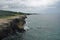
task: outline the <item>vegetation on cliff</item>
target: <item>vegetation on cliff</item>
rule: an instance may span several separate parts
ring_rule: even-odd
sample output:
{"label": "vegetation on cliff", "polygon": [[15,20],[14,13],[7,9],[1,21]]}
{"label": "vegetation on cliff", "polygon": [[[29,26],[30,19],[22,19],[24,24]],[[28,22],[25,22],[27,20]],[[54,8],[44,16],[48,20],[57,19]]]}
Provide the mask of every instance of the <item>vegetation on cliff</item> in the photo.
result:
{"label": "vegetation on cliff", "polygon": [[17,12],[10,11],[0,10],[0,18],[10,17],[11,16],[22,15],[33,15],[29,13]]}
{"label": "vegetation on cliff", "polygon": [[13,35],[12,36],[16,34],[17,34],[16,31],[20,33],[21,33],[25,32],[24,27],[25,23],[26,23],[25,19],[27,18],[26,15],[19,15],[21,16],[16,16],[11,18],[11,21],[9,18],[9,20],[5,18],[6,19],[2,18],[4,19],[0,19],[0,40],[1,40],[9,36],[9,35]]}
{"label": "vegetation on cliff", "polygon": [[16,31],[21,32],[25,31],[24,28],[24,24],[26,23],[25,18],[27,18],[26,14],[27,15],[32,15],[27,13],[18,12],[6,11],[0,10],[0,40],[5,39],[3,38],[7,37],[12,34],[16,34]]}

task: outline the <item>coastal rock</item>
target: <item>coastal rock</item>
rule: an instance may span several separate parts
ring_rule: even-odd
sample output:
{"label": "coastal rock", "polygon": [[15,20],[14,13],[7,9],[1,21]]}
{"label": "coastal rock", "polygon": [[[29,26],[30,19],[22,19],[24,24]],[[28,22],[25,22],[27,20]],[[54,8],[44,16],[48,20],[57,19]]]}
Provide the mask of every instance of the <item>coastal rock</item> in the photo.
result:
{"label": "coastal rock", "polygon": [[0,19],[0,40],[6,37],[7,37],[12,34],[16,34],[16,31],[20,32],[24,32],[25,30],[24,31],[24,26],[26,22],[25,19],[28,17],[25,15],[19,15],[21,16],[13,17],[10,19],[9,20],[7,19],[3,21],[3,19]]}

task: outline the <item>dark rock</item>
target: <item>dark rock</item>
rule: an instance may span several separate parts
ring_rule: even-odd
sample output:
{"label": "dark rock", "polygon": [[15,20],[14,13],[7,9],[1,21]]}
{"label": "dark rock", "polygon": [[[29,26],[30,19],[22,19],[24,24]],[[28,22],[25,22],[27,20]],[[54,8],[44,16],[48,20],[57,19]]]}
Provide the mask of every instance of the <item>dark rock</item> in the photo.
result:
{"label": "dark rock", "polygon": [[[4,38],[9,36],[10,35],[16,34],[16,31],[21,32],[25,32],[24,28],[19,28],[19,26],[17,25],[21,24],[22,26],[21,27],[26,23],[25,18],[28,18],[25,16],[23,17],[20,18],[22,19],[18,18],[12,19],[11,21],[7,23],[3,23],[2,28],[0,30],[0,40]],[[23,24],[20,23],[21,21],[22,23]]]}

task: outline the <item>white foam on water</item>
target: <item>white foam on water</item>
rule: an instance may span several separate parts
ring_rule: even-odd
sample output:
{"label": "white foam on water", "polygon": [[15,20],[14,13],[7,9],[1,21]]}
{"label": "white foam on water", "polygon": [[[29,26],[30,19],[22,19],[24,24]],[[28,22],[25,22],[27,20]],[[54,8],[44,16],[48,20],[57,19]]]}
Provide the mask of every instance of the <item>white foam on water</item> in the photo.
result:
{"label": "white foam on water", "polygon": [[24,26],[24,28],[27,32],[29,29],[29,27],[28,26]]}

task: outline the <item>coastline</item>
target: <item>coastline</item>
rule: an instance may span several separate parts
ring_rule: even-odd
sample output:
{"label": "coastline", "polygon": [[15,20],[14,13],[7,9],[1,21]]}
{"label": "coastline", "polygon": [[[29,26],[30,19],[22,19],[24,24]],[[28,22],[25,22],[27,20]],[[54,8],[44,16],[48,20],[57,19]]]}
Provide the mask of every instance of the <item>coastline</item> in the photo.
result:
{"label": "coastline", "polygon": [[17,16],[5,18],[1,18],[0,21],[0,37],[1,39],[0,40],[4,38],[9,36],[11,34],[15,34],[17,29],[18,32],[22,32],[25,31],[24,28],[24,26],[26,22],[25,19],[28,17],[25,15],[17,15]]}

